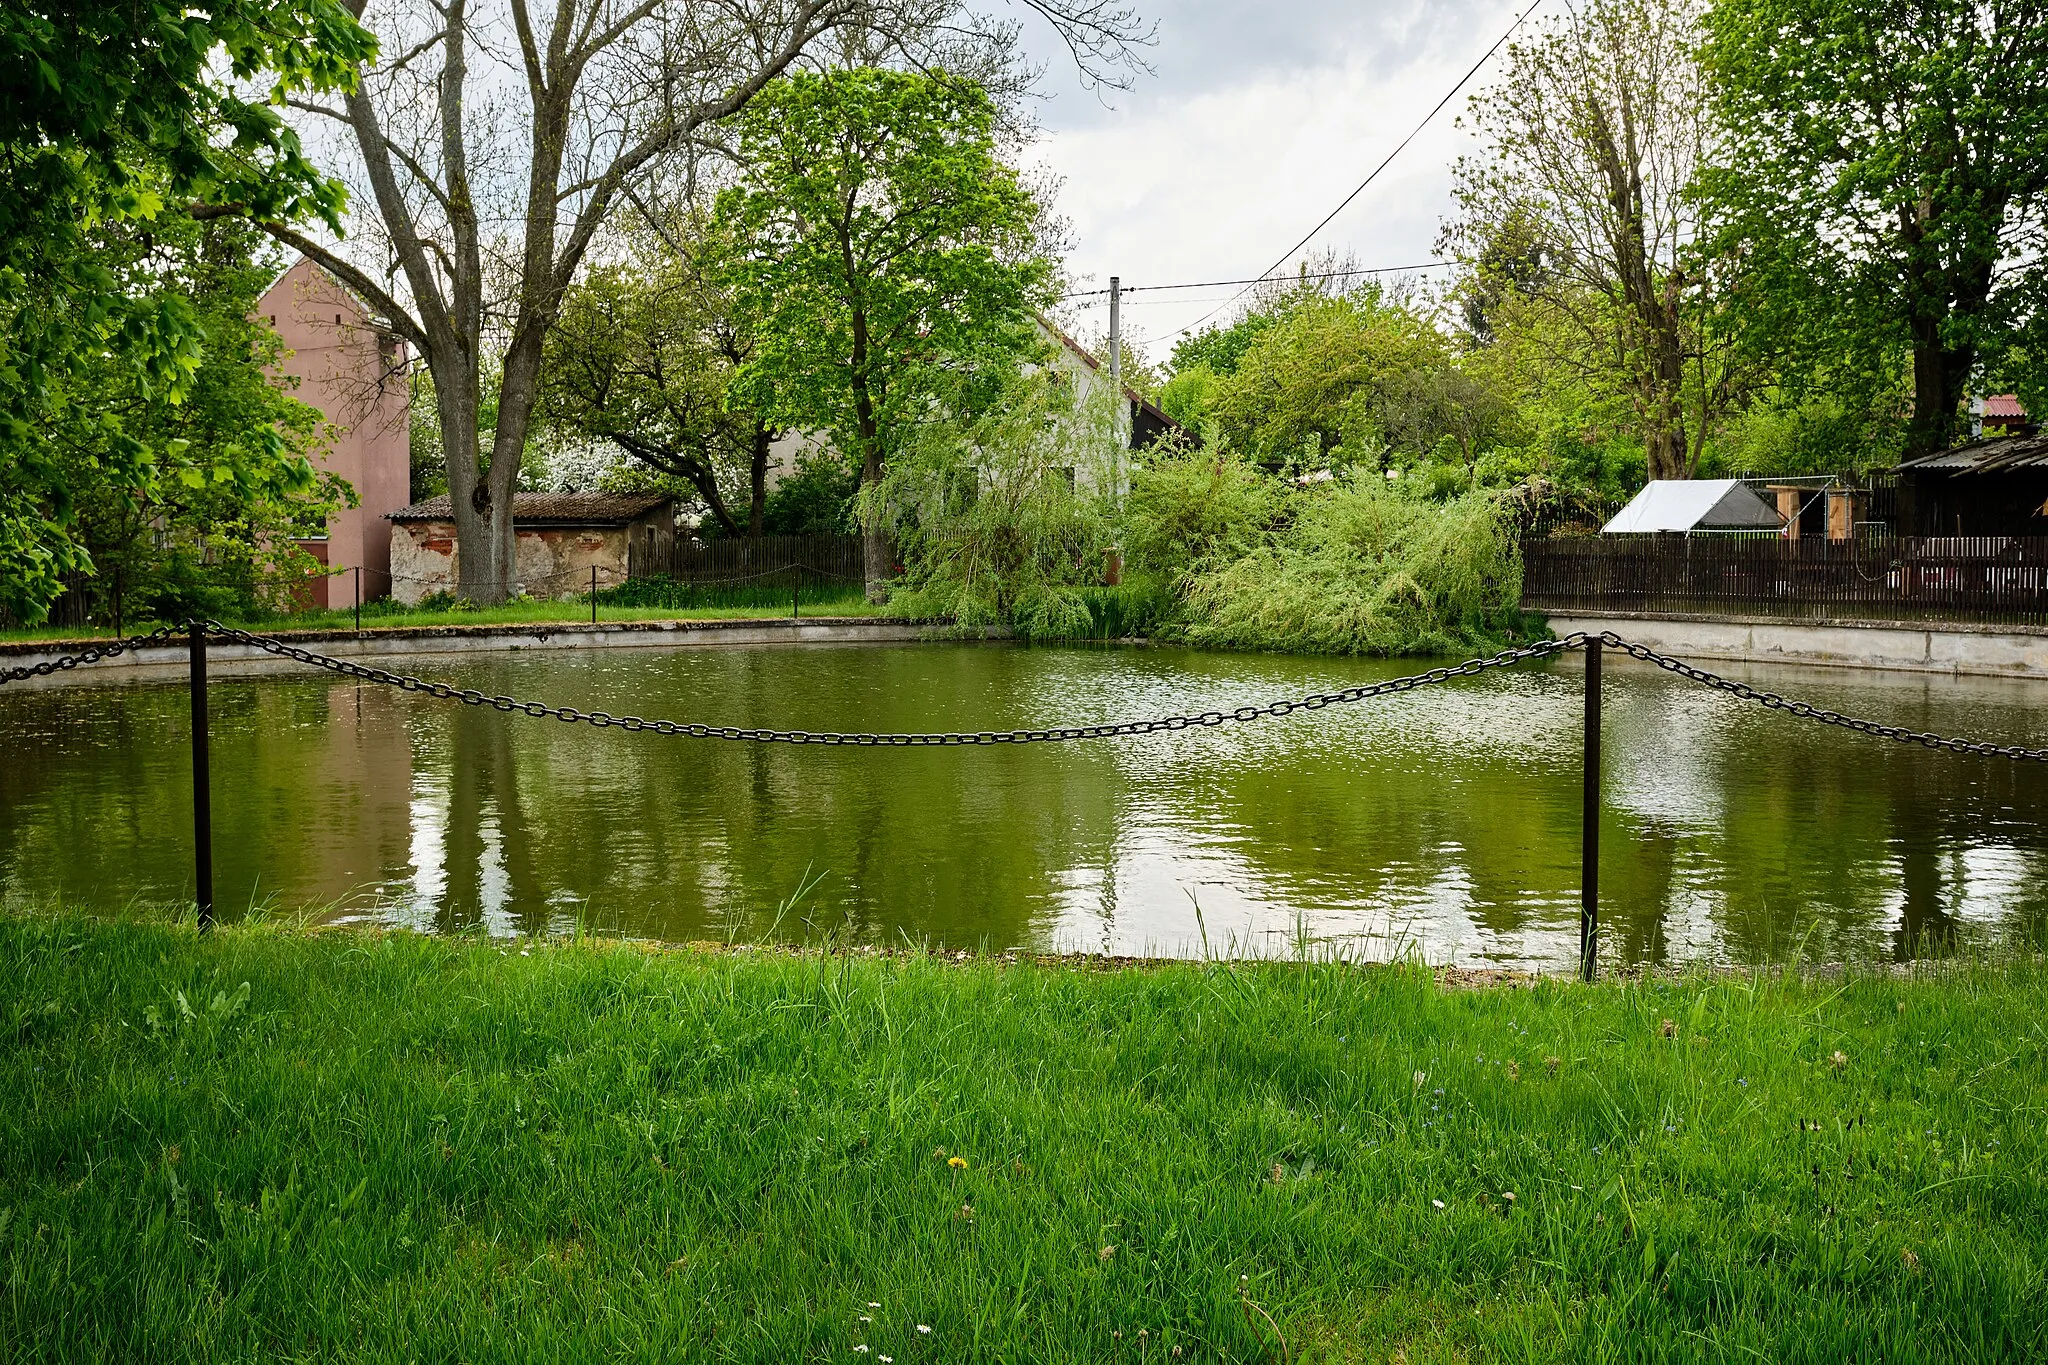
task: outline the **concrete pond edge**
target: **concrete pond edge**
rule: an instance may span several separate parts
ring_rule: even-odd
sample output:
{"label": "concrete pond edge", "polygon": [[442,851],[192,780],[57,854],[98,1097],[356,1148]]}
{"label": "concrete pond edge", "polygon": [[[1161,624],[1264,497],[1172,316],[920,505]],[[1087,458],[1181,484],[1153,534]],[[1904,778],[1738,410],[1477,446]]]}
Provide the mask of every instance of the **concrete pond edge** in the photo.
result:
{"label": "concrete pond edge", "polygon": [[[257,632],[315,652],[352,660],[448,659],[483,653],[626,648],[669,649],[719,647],[905,644],[935,640],[1007,639],[1009,632],[991,628],[961,636],[947,623],[853,617],[783,617],[581,623],[568,621],[509,624],[468,624],[324,630],[280,630]],[[141,649],[15,685],[41,687],[182,680],[189,667],[188,645],[180,641]],[[208,667],[216,677],[315,672],[311,667],[243,644],[217,640],[208,647]],[[0,665],[29,667],[107,644],[105,640],[80,639],[0,642]]]}

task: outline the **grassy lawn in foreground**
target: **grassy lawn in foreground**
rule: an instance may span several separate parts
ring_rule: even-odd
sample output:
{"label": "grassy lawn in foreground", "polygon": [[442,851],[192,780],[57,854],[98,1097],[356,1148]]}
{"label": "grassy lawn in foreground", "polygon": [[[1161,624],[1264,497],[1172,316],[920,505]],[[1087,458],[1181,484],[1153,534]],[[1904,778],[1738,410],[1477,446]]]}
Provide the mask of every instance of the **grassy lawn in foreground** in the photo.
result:
{"label": "grassy lawn in foreground", "polygon": [[2048,1352],[2043,1115],[2048,970],[2037,963],[1957,967],[1914,979],[1737,977],[1454,991],[1414,968],[1186,963],[1112,972],[1076,965],[513,944],[235,927],[206,939],[174,926],[0,916],[0,1355],[10,1360],[719,1360],[788,1362],[1358,1360],[2028,1360]]}
{"label": "grassy lawn in foreground", "polygon": [[[365,630],[398,627],[465,626],[590,621],[588,599],[581,602],[548,600],[460,610],[407,610],[386,602],[366,608],[361,621]],[[599,604],[599,621],[743,619],[790,616],[790,600],[786,589],[778,599],[771,594],[755,594],[756,600],[741,604],[686,607],[627,607]],[[225,623],[258,632],[350,629],[355,621],[350,609],[299,612],[248,620],[231,620]],[[798,606],[802,616],[874,615],[879,611],[858,591],[820,590],[816,598],[806,589]],[[0,630],[0,640],[16,641],[107,638],[115,636],[111,621],[92,626],[46,626]],[[135,635],[154,629],[160,622],[125,621],[124,634]]]}

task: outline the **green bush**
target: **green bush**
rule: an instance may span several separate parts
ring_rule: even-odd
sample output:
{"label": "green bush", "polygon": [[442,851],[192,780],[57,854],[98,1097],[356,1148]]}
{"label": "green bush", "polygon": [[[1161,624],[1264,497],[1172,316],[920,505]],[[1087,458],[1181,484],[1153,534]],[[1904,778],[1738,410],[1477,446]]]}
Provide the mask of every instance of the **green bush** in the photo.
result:
{"label": "green bush", "polygon": [[1437,504],[1389,489],[1386,479],[1361,471],[1293,495],[1293,517],[1260,548],[1194,576],[1187,584],[1181,634],[1189,643],[1221,647],[1360,654],[1450,653],[1488,648],[1526,633],[1519,603],[1521,574],[1517,541],[1498,494],[1474,491]]}

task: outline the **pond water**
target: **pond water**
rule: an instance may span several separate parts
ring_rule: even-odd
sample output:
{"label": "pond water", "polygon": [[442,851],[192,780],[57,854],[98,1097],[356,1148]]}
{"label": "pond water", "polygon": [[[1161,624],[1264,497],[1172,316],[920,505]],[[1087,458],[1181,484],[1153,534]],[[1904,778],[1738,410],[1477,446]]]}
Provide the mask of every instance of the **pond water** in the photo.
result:
{"label": "pond water", "polygon": [[[942,750],[835,749],[659,738],[530,719],[317,676],[216,680],[212,694],[217,896],[225,918],[257,903],[434,930],[512,935],[587,929],[672,940],[784,938],[1161,954],[1292,952],[1305,942],[1377,958],[1415,948],[1434,961],[1568,969],[1577,947],[1582,667],[1576,658],[1284,719],[1121,741]],[[1778,715],[1609,656],[1601,882],[1607,954],[1637,961],[1884,960],[2015,938],[2039,943],[2048,924],[2048,768],[1910,748]],[[1222,709],[1414,671],[1415,662],[1309,659],[1142,649],[916,645],[558,653],[435,661],[413,670],[469,686],[585,708],[749,726],[890,730],[1034,727]],[[0,885],[12,898],[96,906],[191,895],[187,696],[180,684],[0,691]],[[2048,744],[2048,686],[1895,674],[1730,665],[1728,672],[1816,702],[1895,723],[2030,745]]]}

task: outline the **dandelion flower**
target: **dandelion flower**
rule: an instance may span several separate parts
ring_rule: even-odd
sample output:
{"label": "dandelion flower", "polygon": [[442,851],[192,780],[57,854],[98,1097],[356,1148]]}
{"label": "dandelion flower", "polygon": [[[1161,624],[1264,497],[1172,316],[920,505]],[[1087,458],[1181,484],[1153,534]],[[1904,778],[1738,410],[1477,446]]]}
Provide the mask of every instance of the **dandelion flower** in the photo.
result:
{"label": "dandelion flower", "polygon": [[949,1168],[956,1170],[966,1170],[969,1164],[965,1158],[955,1155],[947,1158],[947,1164]]}

